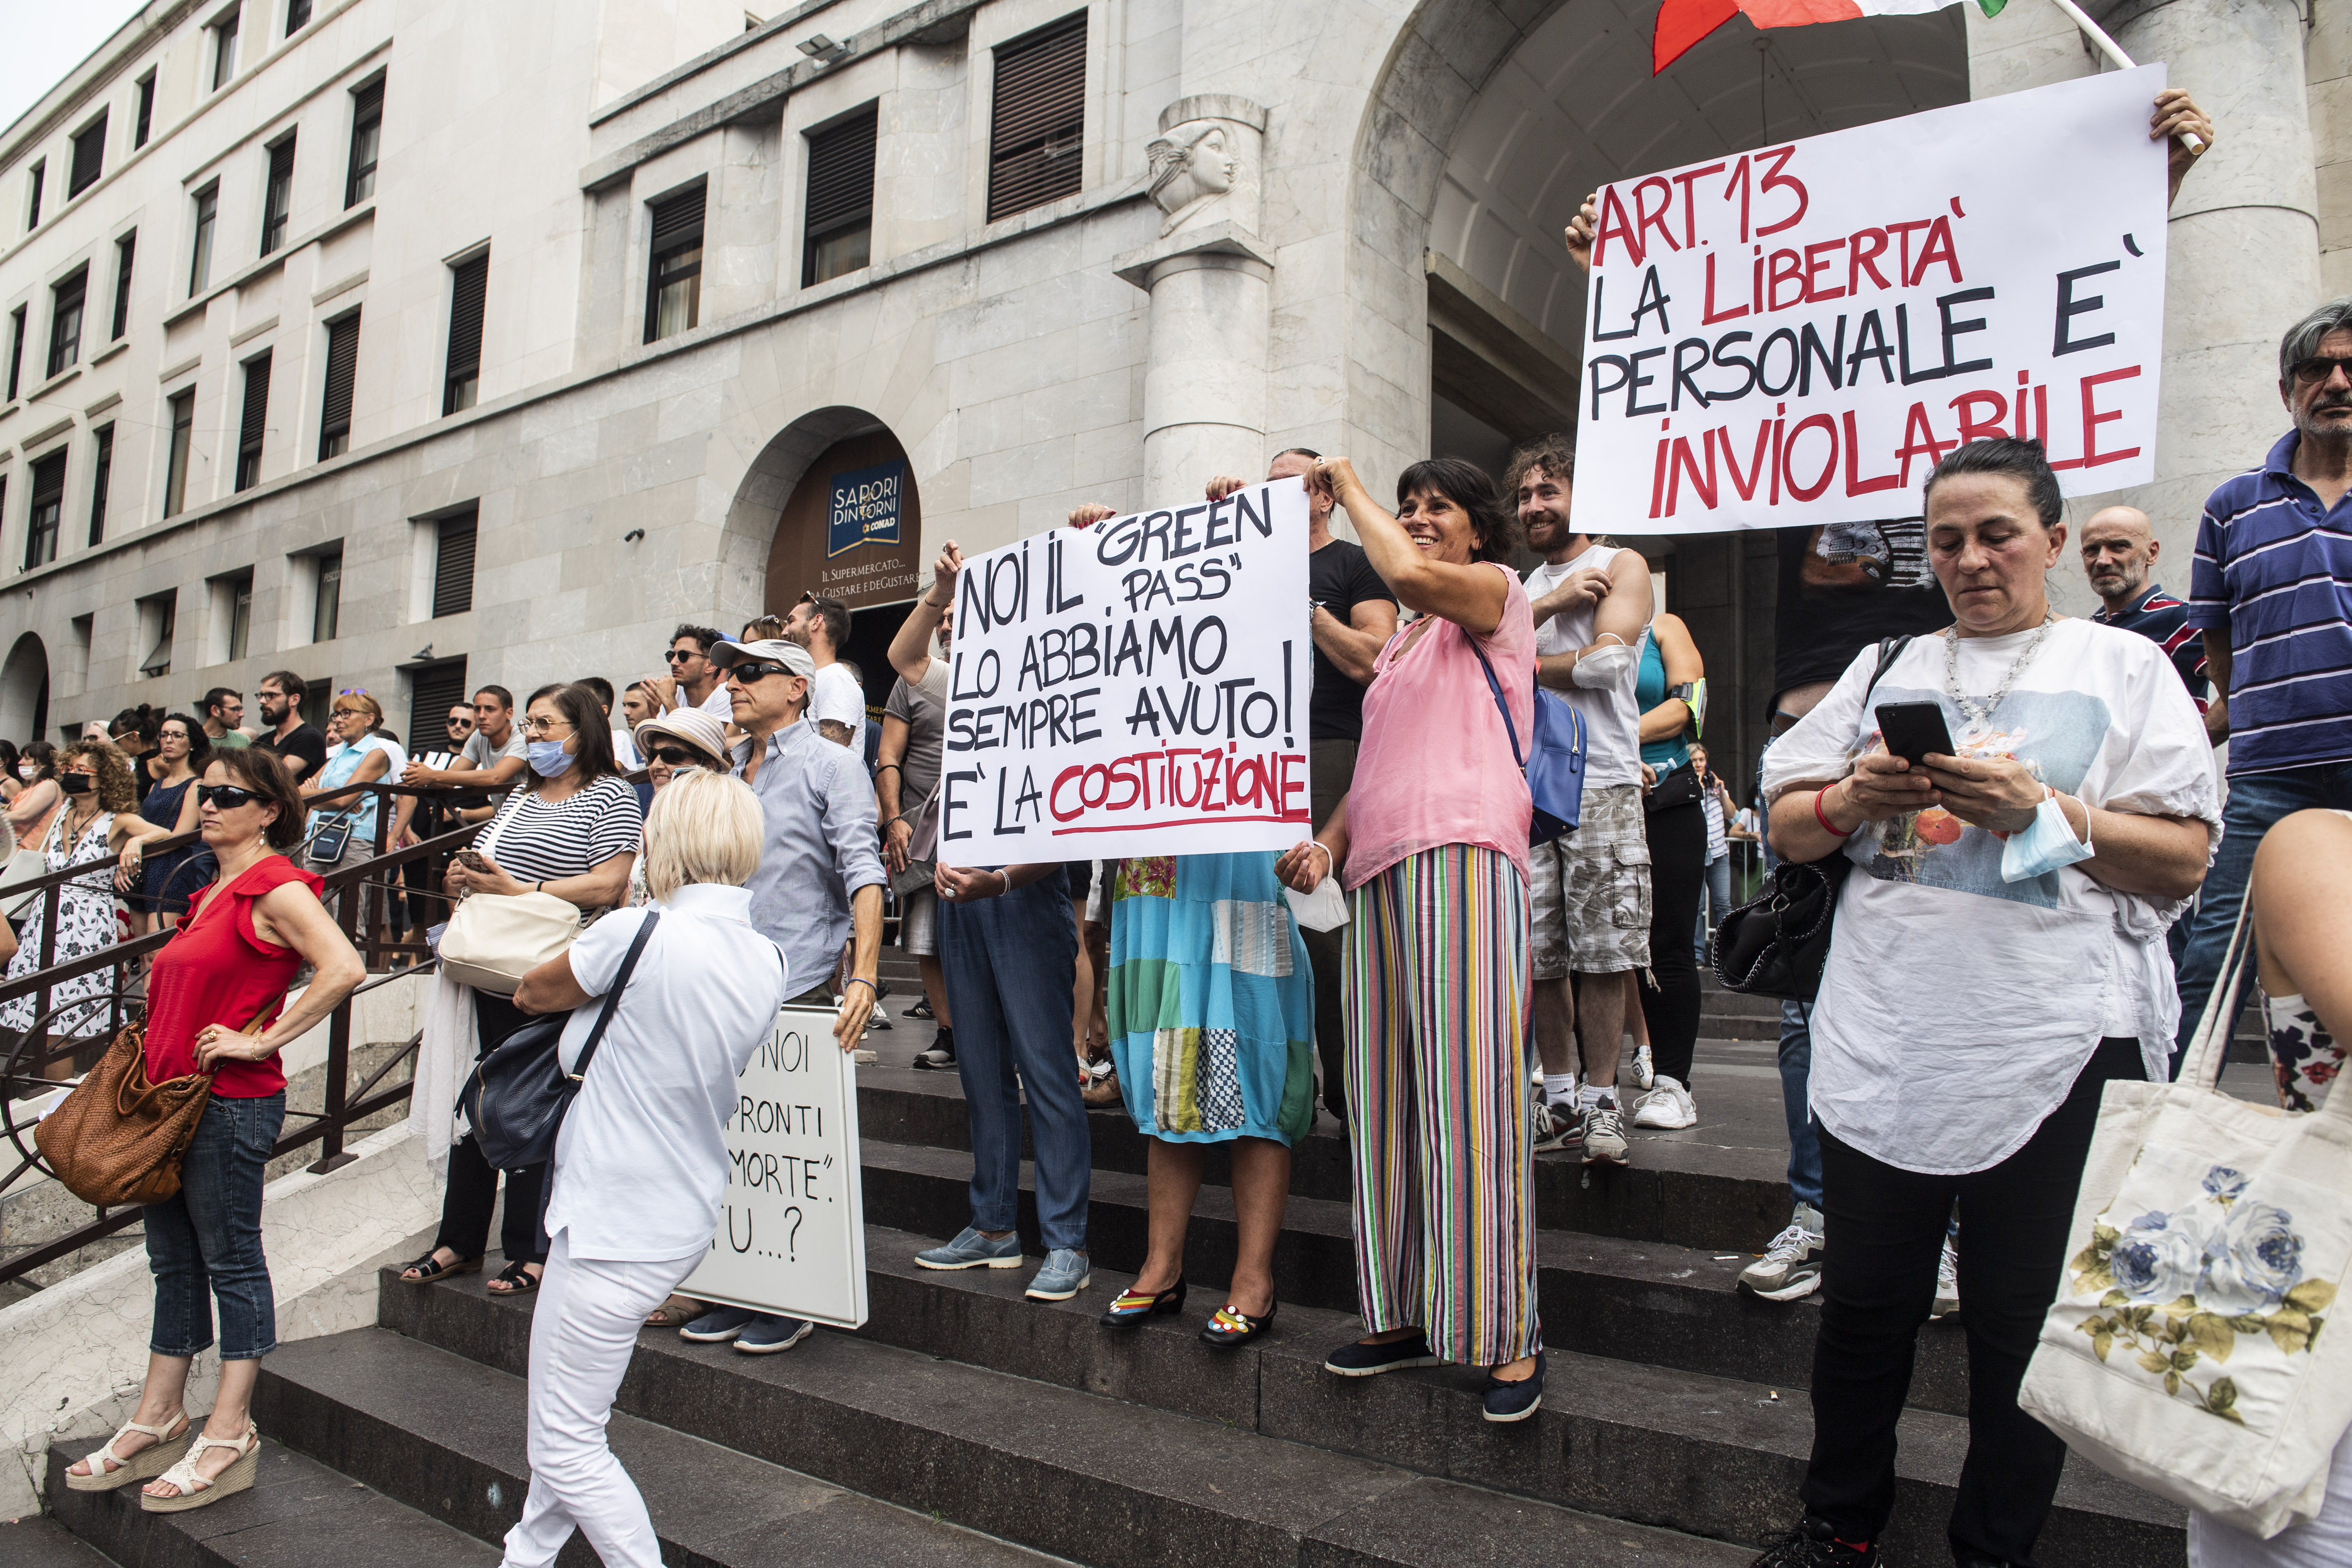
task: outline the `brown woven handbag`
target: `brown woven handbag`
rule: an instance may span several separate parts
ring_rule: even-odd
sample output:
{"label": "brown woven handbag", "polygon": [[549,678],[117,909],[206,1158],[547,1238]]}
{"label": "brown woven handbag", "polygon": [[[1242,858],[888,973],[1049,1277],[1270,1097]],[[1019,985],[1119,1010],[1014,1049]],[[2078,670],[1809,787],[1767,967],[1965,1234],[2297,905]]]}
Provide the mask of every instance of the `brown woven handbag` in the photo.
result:
{"label": "brown woven handbag", "polygon": [[182,1163],[211,1095],[213,1074],[201,1071],[152,1085],[145,1071],[142,1030],[134,1025],[121,1030],[96,1068],[35,1128],[38,1152],[60,1181],[77,1197],[103,1208],[162,1203],[180,1191]]}

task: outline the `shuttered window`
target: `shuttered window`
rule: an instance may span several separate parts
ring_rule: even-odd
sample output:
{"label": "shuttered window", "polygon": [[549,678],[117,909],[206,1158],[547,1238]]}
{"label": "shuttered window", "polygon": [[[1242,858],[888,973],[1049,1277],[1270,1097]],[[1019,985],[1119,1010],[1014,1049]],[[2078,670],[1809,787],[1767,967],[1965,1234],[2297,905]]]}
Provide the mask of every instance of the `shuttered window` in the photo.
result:
{"label": "shuttered window", "polygon": [[139,79],[137,86],[137,106],[134,128],[134,149],[144,146],[151,136],[155,83],[155,73],[152,71]]}
{"label": "shuttered window", "polygon": [[175,395],[169,399],[170,423],[165,495],[163,515],[166,518],[178,514],[184,507],[192,453],[194,392],[193,388]]}
{"label": "shuttered window", "polygon": [[259,254],[266,257],[282,247],[287,237],[297,139],[291,135],[270,148],[265,192],[263,227]]}
{"label": "shuttered window", "polygon": [[33,464],[25,569],[29,570],[56,560],[65,481],[66,456],[61,449]]}
{"label": "shuttered window", "polygon": [[706,187],[700,186],[652,205],[651,251],[645,342],[650,342],[698,325],[699,275],[701,270]]}
{"label": "shuttered window", "polygon": [[30,171],[29,200],[26,225],[27,231],[37,227],[40,221],[46,174],[46,161],[35,163]]}
{"label": "shuttered window", "polygon": [[120,341],[127,332],[131,285],[132,280],[136,235],[135,230],[117,241],[118,261],[110,341]]}
{"label": "shuttered window", "polygon": [[373,196],[380,144],[384,81],[381,79],[352,93],[353,112],[345,205],[349,208]]}
{"label": "shuttered window", "polygon": [[92,489],[88,542],[94,547],[103,542],[110,489],[114,426],[110,424],[99,429],[95,435]]}
{"label": "shuttered window", "polygon": [[341,549],[317,555],[313,620],[311,641],[315,644],[335,640],[339,634],[340,588],[343,556]]}
{"label": "shuttered window", "polygon": [[200,294],[208,285],[213,239],[217,216],[218,190],[215,183],[195,195],[195,217],[194,243],[192,247],[189,293],[191,297]]}
{"label": "shuttered window", "polygon": [[73,138],[68,183],[68,199],[79,195],[100,177],[103,166],[108,115],[102,112],[98,121]]}
{"label": "shuttered window", "polygon": [[239,440],[234,489],[240,492],[257,484],[267,425],[271,355],[266,353],[246,363]]}
{"label": "shuttered window", "polygon": [[478,513],[469,511],[462,515],[440,520],[437,528],[432,615],[436,618],[471,610]]}
{"label": "shuttered window", "polygon": [[865,268],[869,264],[878,111],[870,106],[852,119],[808,136],[808,178],[804,221],[803,288]]}
{"label": "shuttered window", "polygon": [[53,289],[53,309],[47,367],[47,375],[56,376],[78,361],[86,303],[88,270],[86,267]]}
{"label": "shuttered window", "polygon": [[320,462],[341,455],[349,449],[352,409],[361,320],[359,311],[329,325],[319,457]]}
{"label": "shuttered window", "polygon": [[6,399],[12,403],[18,395],[27,318],[27,307],[19,306],[11,315],[11,342],[6,381]]}
{"label": "shuttered window", "polygon": [[411,757],[422,757],[430,752],[450,751],[452,743],[446,728],[448,711],[467,700],[467,662],[463,658],[422,665],[410,671],[410,728],[405,744]]}
{"label": "shuttered window", "polygon": [[473,407],[477,400],[481,345],[485,313],[488,252],[453,266],[451,308],[445,380],[444,416]]}
{"label": "shuttered window", "polygon": [[988,218],[989,222],[1076,193],[1080,189],[1087,21],[1082,12],[995,48]]}

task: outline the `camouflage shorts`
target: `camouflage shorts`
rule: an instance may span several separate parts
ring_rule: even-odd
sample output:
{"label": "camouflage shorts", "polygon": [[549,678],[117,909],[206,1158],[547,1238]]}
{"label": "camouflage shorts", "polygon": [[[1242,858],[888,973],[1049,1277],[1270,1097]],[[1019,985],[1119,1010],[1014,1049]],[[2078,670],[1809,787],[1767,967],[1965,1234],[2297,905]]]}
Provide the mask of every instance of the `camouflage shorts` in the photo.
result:
{"label": "camouflage shorts", "polygon": [[1652,908],[1650,854],[1638,784],[1587,788],[1582,796],[1580,826],[1575,831],[1530,850],[1531,920],[1530,974],[1535,979],[1559,979],[1570,973],[1608,973],[1648,967]]}

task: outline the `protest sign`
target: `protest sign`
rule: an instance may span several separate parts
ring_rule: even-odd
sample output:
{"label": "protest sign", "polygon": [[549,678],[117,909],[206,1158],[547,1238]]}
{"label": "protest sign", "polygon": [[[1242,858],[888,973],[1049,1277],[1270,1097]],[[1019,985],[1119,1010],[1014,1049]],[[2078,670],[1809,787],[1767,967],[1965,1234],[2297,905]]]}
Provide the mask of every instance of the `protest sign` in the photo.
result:
{"label": "protest sign", "polygon": [[1284,849],[1311,833],[1307,721],[1312,675],[1307,563],[1308,509],[1302,479],[1255,483],[1223,500],[1178,502],[1079,529],[1058,529],[970,559],[958,579],[939,859],[973,867],[1127,856]]}
{"label": "protest sign", "polygon": [[739,1075],[737,1111],[725,1134],[732,1165],[710,1251],[678,1290],[699,1300],[774,1312],[846,1328],[859,1327],[867,1315],[855,1066],[835,1040],[833,1010],[788,1007],[781,1012],[774,1030]]}
{"label": "protest sign", "polygon": [[1641,533],[1836,523],[1919,515],[1918,486],[1937,460],[1965,440],[2005,436],[2041,438],[2068,495],[2110,490],[2152,479],[2162,342],[2167,194],[2166,147],[2147,132],[2165,68],[2154,65],[1927,111],[1612,184],[1602,190],[1590,288],[1572,516],[1579,530]]}

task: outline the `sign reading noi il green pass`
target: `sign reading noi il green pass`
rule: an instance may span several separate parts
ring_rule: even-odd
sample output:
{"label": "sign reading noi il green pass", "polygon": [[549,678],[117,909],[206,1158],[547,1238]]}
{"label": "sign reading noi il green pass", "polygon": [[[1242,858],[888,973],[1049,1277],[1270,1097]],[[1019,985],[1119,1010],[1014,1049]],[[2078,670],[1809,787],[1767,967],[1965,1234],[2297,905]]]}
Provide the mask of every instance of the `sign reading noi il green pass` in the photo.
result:
{"label": "sign reading noi il green pass", "polygon": [[827,514],[826,554],[828,559],[865,544],[896,546],[901,542],[901,514],[908,465],[902,459],[833,476]]}

